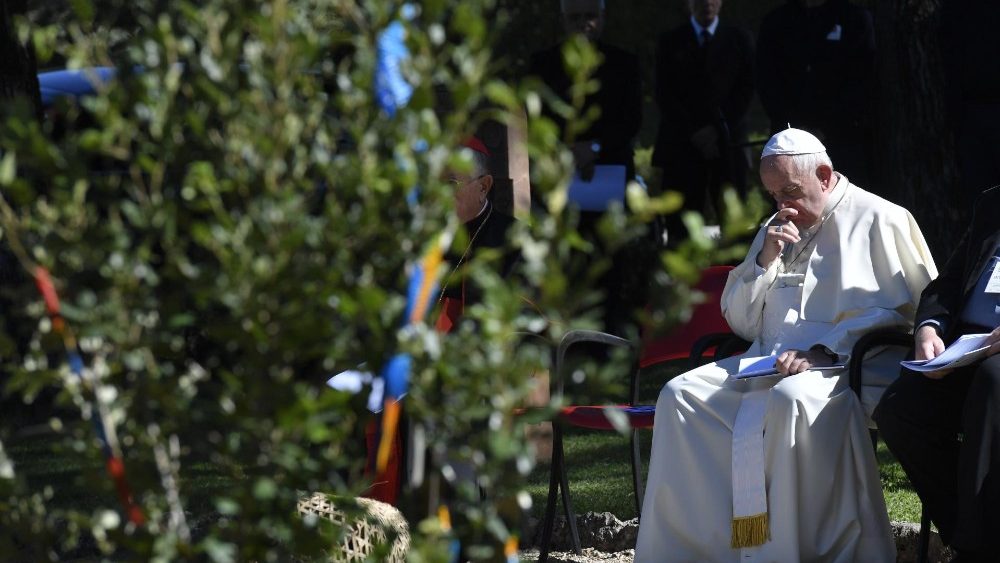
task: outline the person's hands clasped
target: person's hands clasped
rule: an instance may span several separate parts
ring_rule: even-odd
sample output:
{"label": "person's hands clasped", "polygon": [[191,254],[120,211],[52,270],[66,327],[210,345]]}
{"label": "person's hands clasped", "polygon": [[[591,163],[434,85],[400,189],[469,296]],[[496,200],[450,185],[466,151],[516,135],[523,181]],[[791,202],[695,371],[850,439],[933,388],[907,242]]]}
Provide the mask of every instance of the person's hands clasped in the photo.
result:
{"label": "person's hands clasped", "polygon": [[786,376],[793,375],[806,371],[814,367],[827,367],[833,365],[830,356],[821,350],[811,350],[807,351],[799,350],[787,350],[777,357],[775,367],[779,373]]}
{"label": "person's hands clasped", "polygon": [[757,264],[763,268],[767,268],[782,252],[786,244],[792,244],[797,242],[801,239],[798,228],[791,220],[799,212],[793,208],[784,208],[779,211],[768,225],[766,231],[765,238],[762,248],[757,257]]}

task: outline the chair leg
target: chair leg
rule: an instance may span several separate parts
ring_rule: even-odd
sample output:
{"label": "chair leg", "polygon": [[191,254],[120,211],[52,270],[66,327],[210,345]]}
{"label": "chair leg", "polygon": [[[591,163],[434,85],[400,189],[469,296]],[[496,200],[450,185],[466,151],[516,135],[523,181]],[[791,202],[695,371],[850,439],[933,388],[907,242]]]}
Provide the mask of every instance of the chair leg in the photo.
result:
{"label": "chair leg", "polygon": [[644,497],[644,486],[642,481],[640,472],[641,468],[641,453],[638,438],[638,431],[634,429],[631,432],[631,444],[632,454],[631,458],[633,483],[634,488],[636,509],[637,518],[641,518],[642,508],[642,504]]}
{"label": "chair leg", "polygon": [[[558,440],[559,442],[558,446],[560,453],[560,459],[559,470],[562,494],[564,513],[571,535],[574,552],[578,555],[582,555],[582,551],[581,544],[571,501],[563,449],[562,434],[560,431]],[[555,441],[555,431],[554,433],[554,443]]]}
{"label": "chair leg", "polygon": [[926,507],[923,507],[921,517],[920,530],[918,540],[918,546],[917,563],[927,563],[929,554],[930,529],[931,525],[930,519]]}
{"label": "chair leg", "polygon": [[540,544],[539,563],[547,563],[552,532],[554,525],[555,513],[559,483],[559,477],[562,471],[563,455],[561,429],[557,422],[553,422],[553,434],[552,453],[550,465],[550,482]]}

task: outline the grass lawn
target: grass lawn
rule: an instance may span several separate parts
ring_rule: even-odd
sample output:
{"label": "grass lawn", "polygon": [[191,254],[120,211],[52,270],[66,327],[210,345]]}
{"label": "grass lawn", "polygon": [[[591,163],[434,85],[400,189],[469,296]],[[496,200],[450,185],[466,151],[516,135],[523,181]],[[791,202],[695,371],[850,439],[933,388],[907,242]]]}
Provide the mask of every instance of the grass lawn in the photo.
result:
{"label": "grass lawn", "polygon": [[[569,429],[564,440],[572,501],[576,512],[610,512],[624,520],[636,517],[634,493],[631,481],[628,439],[609,432]],[[919,500],[901,467],[880,440],[877,453],[879,469],[890,520],[895,521],[920,522],[921,506]],[[640,396],[645,402],[653,401],[666,381],[671,377],[686,370],[688,366],[682,362],[645,370],[640,379]],[[549,478],[549,464],[538,465],[530,475],[528,488],[533,500],[533,512],[539,517],[544,514]],[[647,472],[652,431],[641,431],[639,435],[643,461],[643,477]]]}
{"label": "grass lawn", "polygon": [[[579,513],[590,511],[612,513],[625,521],[636,516],[629,458],[628,440],[610,432],[571,431],[565,440],[566,453],[569,470],[569,484],[575,511]],[[920,522],[920,502],[898,463],[891,456],[884,444],[880,442],[878,451],[879,469],[891,521]],[[540,464],[530,475],[528,489],[532,496],[535,514],[540,517],[544,512],[548,488],[549,464]],[[648,454],[652,432],[644,431],[639,433],[644,456]],[[647,469],[648,459],[644,459],[643,475]]]}
{"label": "grass lawn", "polygon": [[[613,433],[570,429],[565,440],[570,486],[576,512],[611,512],[623,520],[635,517],[635,502],[630,473],[628,440]],[[84,509],[115,504],[108,491],[99,491],[81,482],[82,456],[68,451],[53,451],[53,436],[45,436],[8,445],[18,471],[27,476],[34,490],[51,487],[53,491],[52,505],[71,506]],[[900,466],[880,441],[878,452],[880,474],[890,517],[894,521],[920,522],[920,503]],[[210,498],[233,485],[223,472],[205,463],[184,466],[184,487],[190,498],[198,499],[198,509],[211,510]],[[544,513],[550,468],[547,463],[538,465],[529,476],[528,488],[533,500],[533,511],[538,517]],[[644,454],[644,476],[652,432],[641,431],[640,439]]]}
{"label": "grass lawn", "polygon": [[[26,477],[32,491],[50,491],[52,496],[46,503],[51,508],[72,508],[86,512],[101,507],[117,507],[117,501],[110,481],[105,472],[103,462],[94,459],[90,451],[85,455],[62,446],[62,438],[54,434],[41,434],[33,437],[15,439],[5,444],[18,473]],[[186,464],[182,472],[184,494],[189,499],[187,507],[195,514],[207,514],[214,511],[213,498],[226,492],[234,483],[220,468],[206,462]],[[85,475],[95,476],[95,481],[86,480]]]}

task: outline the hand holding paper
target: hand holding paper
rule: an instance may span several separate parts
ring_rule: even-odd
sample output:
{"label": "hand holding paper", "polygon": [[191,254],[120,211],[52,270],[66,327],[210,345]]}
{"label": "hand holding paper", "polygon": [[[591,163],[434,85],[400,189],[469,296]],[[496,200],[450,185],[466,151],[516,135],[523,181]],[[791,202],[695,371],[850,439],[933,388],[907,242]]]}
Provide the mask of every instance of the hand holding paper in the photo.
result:
{"label": "hand holding paper", "polygon": [[985,358],[990,348],[988,341],[990,333],[964,335],[960,337],[935,358],[928,360],[901,361],[901,365],[913,371],[922,372],[933,372],[943,370],[949,370],[972,364]]}

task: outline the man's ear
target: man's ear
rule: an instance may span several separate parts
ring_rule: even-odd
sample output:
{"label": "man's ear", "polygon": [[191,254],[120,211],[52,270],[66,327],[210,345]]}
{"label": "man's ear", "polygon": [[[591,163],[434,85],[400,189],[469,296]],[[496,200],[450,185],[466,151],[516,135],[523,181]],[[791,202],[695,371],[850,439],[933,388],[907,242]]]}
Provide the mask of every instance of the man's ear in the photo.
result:
{"label": "man's ear", "polygon": [[820,164],[816,169],[816,174],[817,178],[823,182],[827,189],[834,187],[829,183],[832,179],[833,175],[833,171],[832,167],[826,164]]}
{"label": "man's ear", "polygon": [[480,178],[480,182],[481,188],[483,195],[487,195],[493,187],[494,180],[492,175],[487,174]]}

